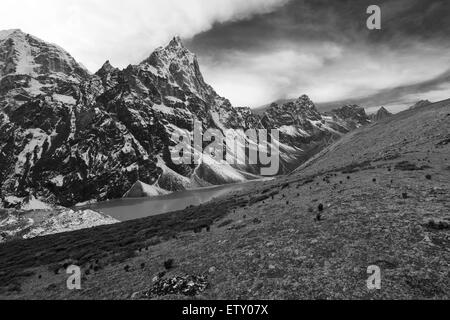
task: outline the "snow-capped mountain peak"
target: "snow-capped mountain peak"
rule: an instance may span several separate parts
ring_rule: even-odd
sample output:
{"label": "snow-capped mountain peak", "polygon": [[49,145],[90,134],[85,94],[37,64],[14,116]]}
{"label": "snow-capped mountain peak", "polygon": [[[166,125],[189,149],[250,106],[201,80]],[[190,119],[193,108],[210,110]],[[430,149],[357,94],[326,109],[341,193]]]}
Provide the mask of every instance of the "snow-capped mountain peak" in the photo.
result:
{"label": "snow-capped mountain peak", "polygon": [[300,96],[295,102],[295,104],[302,107],[311,109],[315,109],[316,111],[316,107],[315,105],[309,97],[310,96],[304,95]]}
{"label": "snow-capped mountain peak", "polygon": [[109,60],[107,60],[97,72],[97,74],[100,73],[107,73],[115,69],[116,69],[116,68],[112,66]]}
{"label": "snow-capped mountain peak", "polygon": [[160,77],[168,80],[171,86],[178,87],[187,93],[190,93],[207,102],[211,97],[216,95],[212,88],[206,84],[202,75],[200,69],[196,55],[186,48],[179,37],[175,37],[167,46],[156,49],[150,56],[139,65],[152,72]]}
{"label": "snow-capped mountain peak", "polygon": [[392,116],[392,112],[391,114],[385,107],[381,107],[376,113],[371,116],[371,120],[374,121],[379,121]]}
{"label": "snow-capped mountain peak", "polygon": [[175,36],[169,43],[166,49],[169,48],[184,48],[184,46],[182,42],[181,37],[177,36]]}
{"label": "snow-capped mountain peak", "polygon": [[119,72],[120,70],[112,65],[108,59],[102,66],[95,74],[104,80],[106,80],[106,78],[110,78],[110,75],[113,73]]}

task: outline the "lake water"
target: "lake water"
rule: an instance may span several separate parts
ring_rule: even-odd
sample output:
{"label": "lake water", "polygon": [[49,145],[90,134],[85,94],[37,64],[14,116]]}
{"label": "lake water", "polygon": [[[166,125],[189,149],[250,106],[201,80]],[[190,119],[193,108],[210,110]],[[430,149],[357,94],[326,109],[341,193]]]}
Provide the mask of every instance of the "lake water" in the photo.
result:
{"label": "lake water", "polygon": [[104,213],[120,221],[126,221],[175,211],[184,209],[192,205],[198,205],[233,192],[242,191],[249,182],[245,183],[212,187],[182,191],[162,196],[147,198],[129,198],[113,200],[105,202],[97,203],[81,207],[76,209],[90,209]]}

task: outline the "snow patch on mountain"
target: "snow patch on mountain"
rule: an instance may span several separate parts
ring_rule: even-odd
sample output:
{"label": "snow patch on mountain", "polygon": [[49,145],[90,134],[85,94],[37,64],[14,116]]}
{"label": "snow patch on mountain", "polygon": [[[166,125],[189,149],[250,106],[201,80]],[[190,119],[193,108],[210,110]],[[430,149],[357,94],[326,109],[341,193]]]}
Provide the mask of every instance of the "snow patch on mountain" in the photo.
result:
{"label": "snow patch on mountain", "polygon": [[148,197],[152,197],[170,194],[172,192],[170,192],[159,187],[155,185],[149,185],[140,181],[137,181],[123,197],[126,198],[135,198]]}
{"label": "snow patch on mountain", "polygon": [[54,215],[52,215],[40,224],[34,227],[26,234],[22,237],[26,239],[53,234],[91,228],[102,225],[108,225],[118,223],[119,221],[109,216],[90,210],[82,210],[78,211],[70,210],[66,210]]}
{"label": "snow patch on mountain", "polygon": [[44,143],[48,140],[48,135],[40,129],[27,129],[23,134],[28,141],[25,145],[21,152],[18,156],[15,166],[15,174],[21,174],[24,168],[25,164],[33,165],[34,161],[40,158],[42,151],[42,147]]}
{"label": "snow patch on mountain", "polygon": [[[279,128],[279,131],[284,134],[292,136],[296,136],[300,135],[299,128],[296,127],[292,125],[287,126],[285,125],[284,125]],[[307,133],[303,131],[304,135],[307,136]]]}
{"label": "snow patch on mountain", "polygon": [[164,114],[174,115],[174,111],[173,108],[168,107],[162,104],[158,105],[156,103],[153,107],[154,110],[160,112]]}
{"label": "snow patch on mountain", "polygon": [[194,170],[194,175],[214,185],[227,184],[243,182],[247,180],[245,176],[238,171],[225,161],[219,162],[213,159],[208,155],[203,155],[202,161],[198,167]]}
{"label": "snow patch on mountain", "polygon": [[50,180],[54,185],[58,187],[62,187],[64,184],[64,176],[62,175],[57,175],[57,176],[53,178]]}
{"label": "snow patch on mountain", "polygon": [[49,211],[40,211],[32,214],[23,211],[13,210],[0,210],[0,243],[17,239],[28,239],[47,235],[60,233],[106,225],[118,223],[119,221],[107,215],[90,210],[80,210],[76,211],[69,209],[60,209]]}
{"label": "snow patch on mountain", "polygon": [[25,200],[21,206],[20,205],[19,210],[28,211],[48,210],[52,210],[54,208],[50,205],[45,203],[44,202],[37,199],[33,196],[30,196],[29,198]]}

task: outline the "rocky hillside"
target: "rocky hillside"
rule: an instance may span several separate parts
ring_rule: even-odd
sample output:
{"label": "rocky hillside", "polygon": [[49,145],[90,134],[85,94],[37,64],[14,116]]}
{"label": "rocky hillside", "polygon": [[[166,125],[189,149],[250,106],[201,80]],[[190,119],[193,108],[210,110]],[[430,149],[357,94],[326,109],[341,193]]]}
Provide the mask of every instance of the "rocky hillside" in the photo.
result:
{"label": "rocky hillside", "polygon": [[[254,115],[249,108],[234,108],[228,100],[218,95],[203,79],[196,56],[183,46],[179,38],[174,38],[165,48],[159,48],[141,63],[119,70],[107,62],[92,76],[64,50],[17,30],[0,32],[0,197],[5,208],[20,207],[23,199],[32,196],[48,203],[68,206],[87,201],[100,201],[122,197],[137,182],[161,189],[172,191],[195,187],[244,181],[258,177],[259,166],[231,165],[218,162],[207,156],[197,165],[175,165],[170,156],[170,150],[178,141],[172,141],[172,133],[186,130],[192,135],[195,120],[202,122],[203,129],[216,128],[224,133],[233,130],[238,134],[243,130],[254,128],[281,129],[280,141],[271,141],[279,146],[281,154],[281,173],[287,173],[349,131],[367,123],[367,117],[355,105],[328,115],[321,115],[309,98],[303,96],[296,101],[281,105],[274,105],[262,116]],[[233,150],[228,145],[225,151],[232,154]],[[193,149],[190,153],[195,154],[202,151]]]}
{"label": "rocky hillside", "polygon": [[[385,120],[359,128],[323,150],[289,175],[270,181],[248,183],[244,190],[199,206],[172,213],[97,228],[9,243],[0,246],[0,297],[13,299],[269,299],[450,299],[449,263],[450,259],[450,197],[450,99],[421,108],[404,111]],[[82,290],[67,291],[65,268],[72,263],[80,266],[82,273]],[[377,266],[381,273],[381,290],[367,288],[368,266]]]}
{"label": "rocky hillside", "polygon": [[[36,211],[36,199],[30,200],[28,198],[22,211],[11,209],[0,209],[0,243],[24,239],[29,239],[42,236],[61,233],[104,225],[119,223],[119,221],[109,216],[90,210],[75,210],[63,208],[54,208],[44,207],[42,203],[37,204],[42,206],[40,210]],[[34,210],[27,211],[27,205]]]}

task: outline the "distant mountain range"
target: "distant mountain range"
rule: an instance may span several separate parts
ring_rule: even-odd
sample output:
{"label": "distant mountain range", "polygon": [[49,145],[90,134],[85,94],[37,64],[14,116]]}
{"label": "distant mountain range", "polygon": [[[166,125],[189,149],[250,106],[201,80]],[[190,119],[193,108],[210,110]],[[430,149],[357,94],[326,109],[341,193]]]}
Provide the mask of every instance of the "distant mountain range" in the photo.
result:
{"label": "distant mountain range", "polygon": [[[384,107],[380,107],[375,113],[369,115],[370,120],[373,122],[381,121],[382,120],[390,117],[394,114],[390,112]],[[420,100],[412,106],[407,109],[411,110],[428,106],[432,104],[433,103],[428,100]]]}
{"label": "distant mountain range", "polygon": [[[344,134],[370,122],[364,109],[352,104],[321,115],[307,95],[286,103],[272,104],[259,114],[247,108],[234,108],[226,98],[221,97],[204,81],[196,56],[184,47],[180,39],[176,37],[165,47],[158,48],[144,61],[121,70],[114,67],[107,61],[95,74],[91,74],[68,53],[59,47],[18,30],[0,31],[0,205],[9,208],[21,208],[25,200],[32,197],[51,204],[70,206],[88,201],[102,201],[121,197],[133,190],[144,190],[150,195],[196,187],[239,182],[258,178],[258,165],[231,165],[217,162],[206,156],[199,165],[175,165],[170,158],[170,149],[178,142],[172,140],[172,133],[184,130],[192,133],[195,119],[201,121],[204,129],[215,128],[221,131],[257,128],[280,129],[280,141],[271,141],[279,145],[281,156],[280,174],[289,172]],[[234,153],[227,146],[226,153]]]}
{"label": "distant mountain range", "polygon": [[[446,88],[450,88],[450,70],[447,70],[435,78],[411,85],[406,85],[382,90],[379,92],[367,96],[356,98],[352,98],[334,101],[318,103],[316,105],[321,112],[329,111],[343,105],[353,105],[355,104],[363,107],[370,112],[370,110],[376,109],[382,106],[392,106],[399,108],[396,112],[408,109],[408,106],[424,101],[419,99],[421,96],[425,96],[430,92],[443,90]],[[255,108],[254,112],[259,114],[263,113],[270,104],[268,104]],[[278,104],[289,102],[296,99],[283,98],[274,102]]]}

